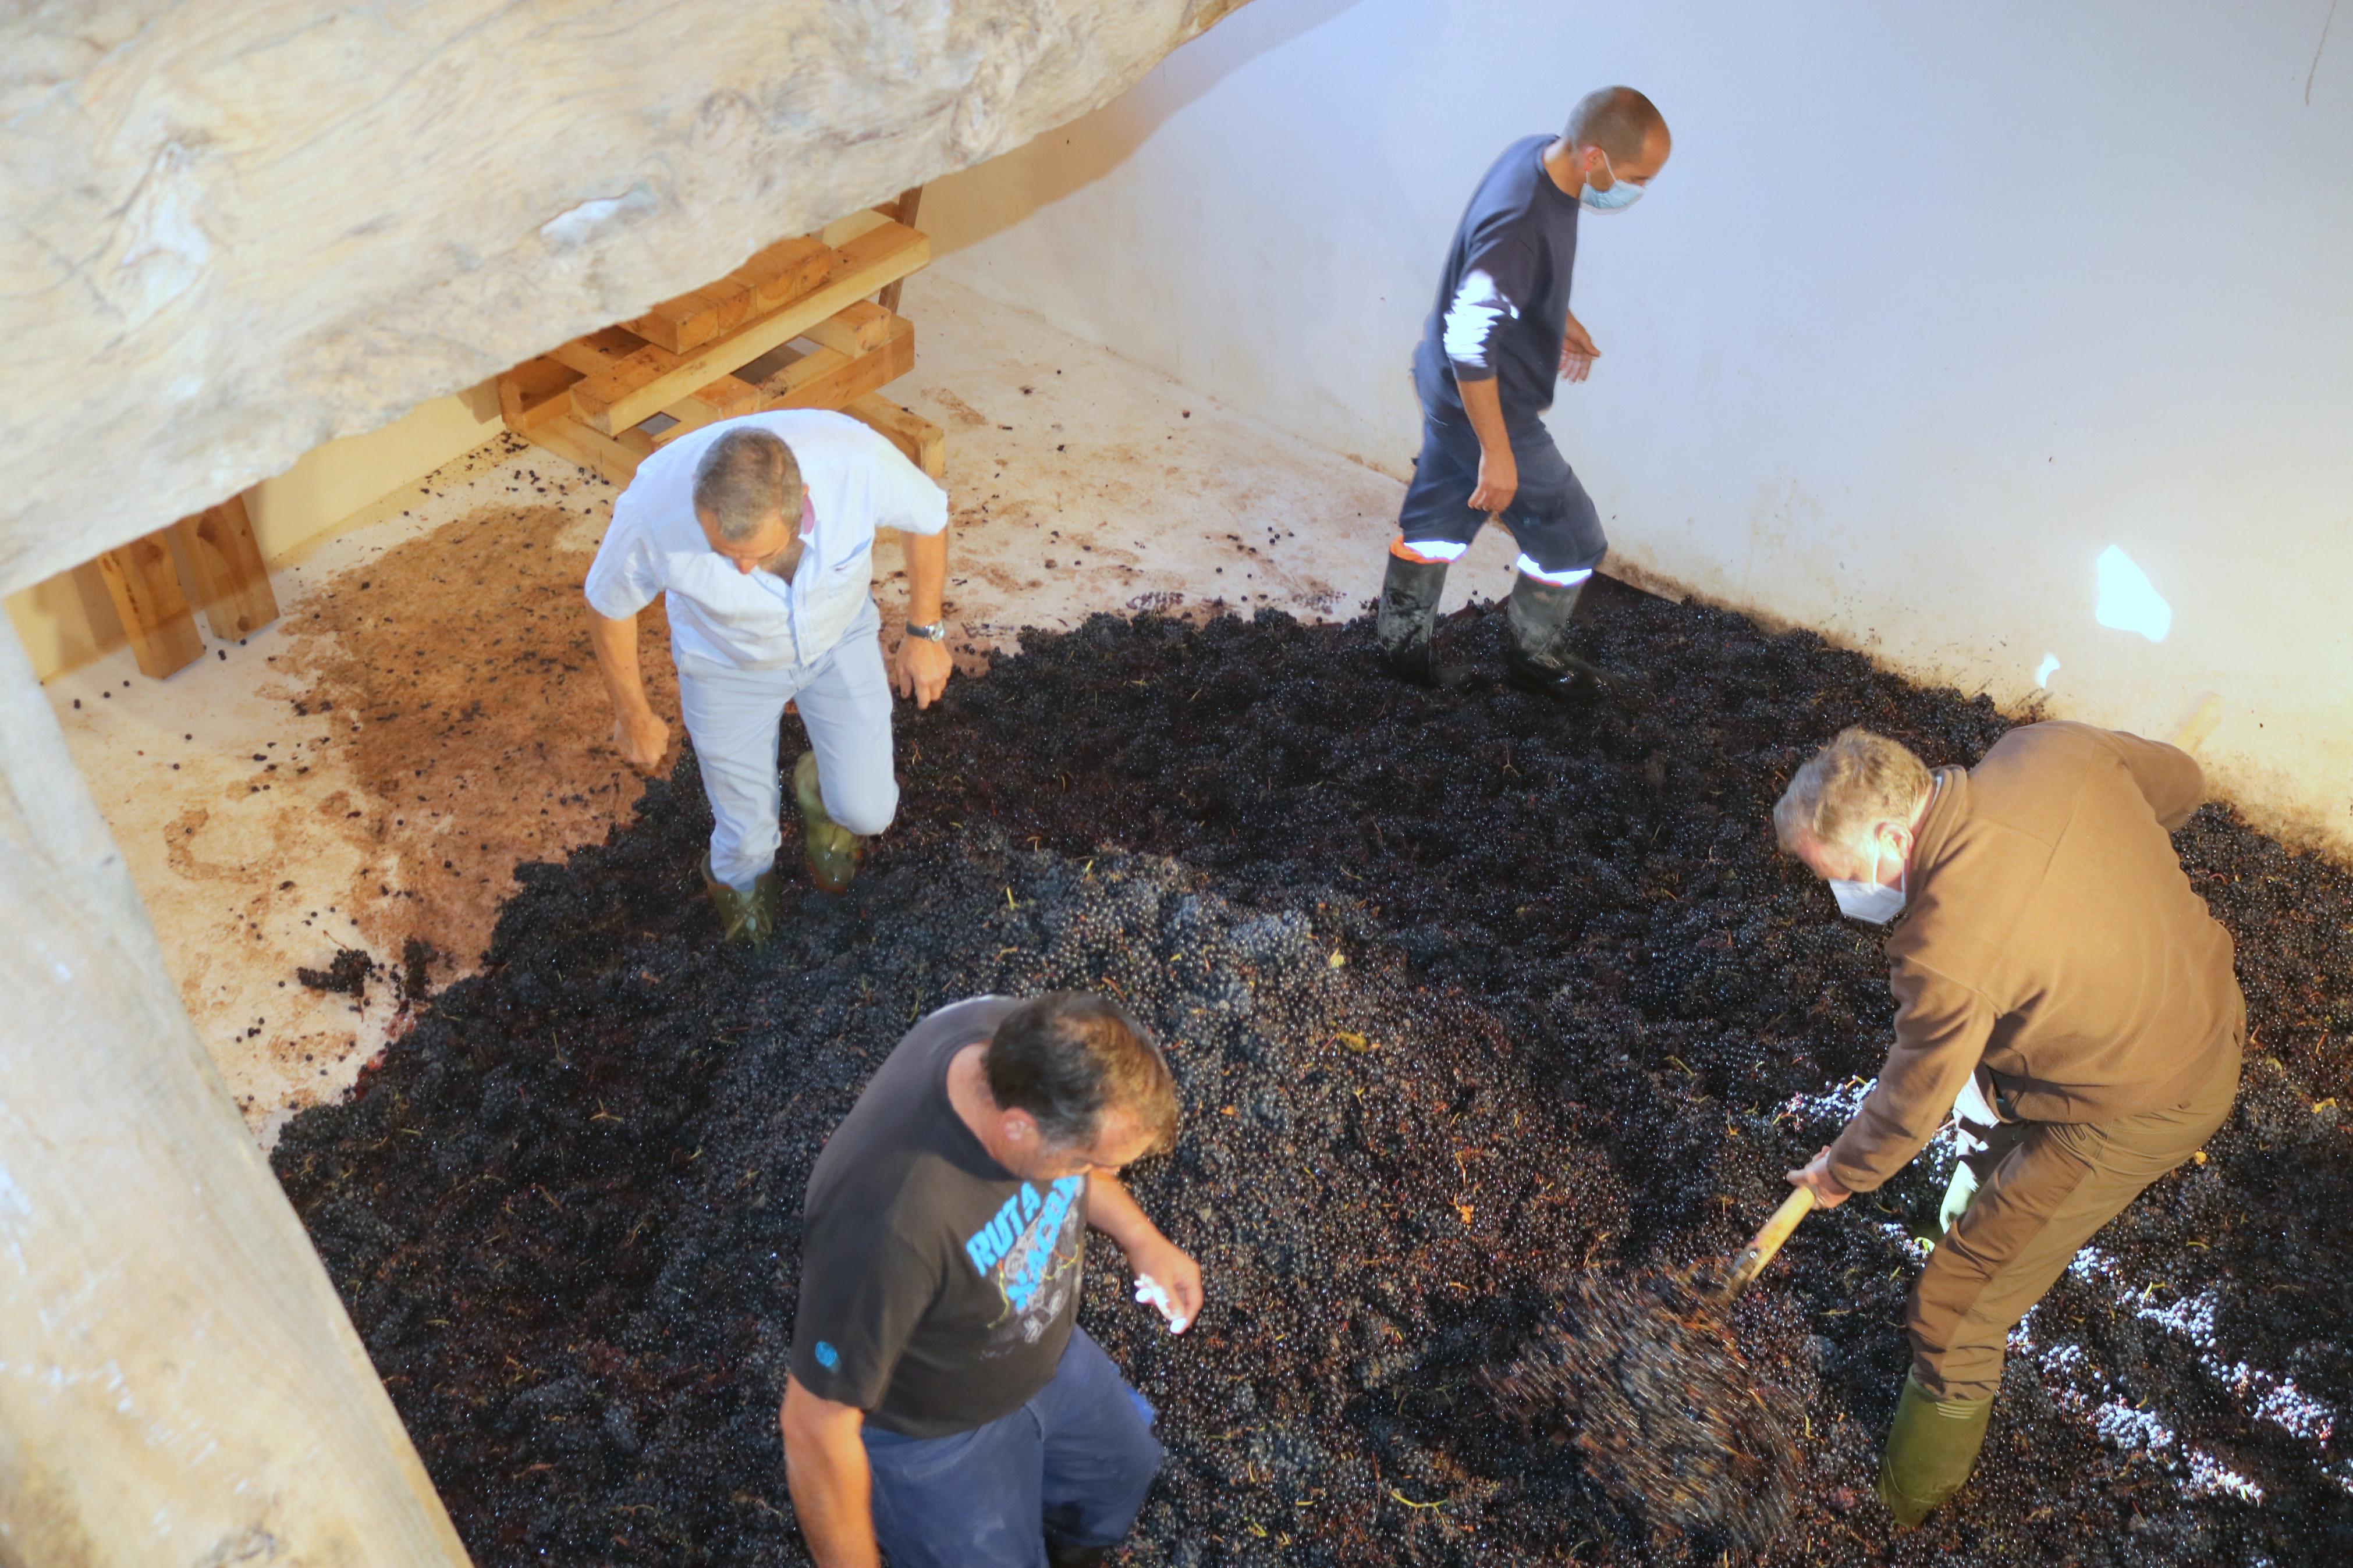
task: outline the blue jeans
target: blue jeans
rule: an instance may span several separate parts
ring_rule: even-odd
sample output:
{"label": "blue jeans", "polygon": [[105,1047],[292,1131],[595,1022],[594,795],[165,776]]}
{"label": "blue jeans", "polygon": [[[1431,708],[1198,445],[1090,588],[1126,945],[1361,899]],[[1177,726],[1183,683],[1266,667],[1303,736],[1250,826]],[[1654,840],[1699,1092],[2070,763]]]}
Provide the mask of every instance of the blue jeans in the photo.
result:
{"label": "blue jeans", "polygon": [[[1605,558],[1609,545],[1595,506],[1543,424],[1533,421],[1507,426],[1519,477],[1513,502],[1499,518],[1514,537],[1522,552],[1519,569],[1555,583],[1582,582]],[[1405,543],[1425,558],[1450,561],[1460,555],[1488,520],[1468,504],[1476,487],[1481,453],[1477,437],[1462,414],[1430,409],[1425,403],[1423,445],[1401,509],[1399,532]]]}
{"label": "blue jeans", "polygon": [[777,751],[785,704],[795,700],[818,761],[820,790],[828,816],[854,835],[880,834],[893,819],[899,796],[892,759],[892,699],[879,641],[880,615],[870,597],[834,648],[808,664],[741,669],[700,658],[679,662],[681,712],[695,748],[699,769],[714,819],[710,857],[714,877],[743,892],[773,867],[781,841],[782,790]]}
{"label": "blue jeans", "polygon": [[1074,1330],[1051,1382],[1023,1407],[977,1428],[940,1438],[913,1438],[867,1426],[862,1435],[872,1472],[871,1510],[877,1537],[892,1568],[1046,1568],[1045,1535],[1061,1545],[1113,1547],[1126,1538],[1159,1467],[1164,1450],[1151,1433],[1152,1409],[1123,1379],[1103,1351],[1082,1330]]}

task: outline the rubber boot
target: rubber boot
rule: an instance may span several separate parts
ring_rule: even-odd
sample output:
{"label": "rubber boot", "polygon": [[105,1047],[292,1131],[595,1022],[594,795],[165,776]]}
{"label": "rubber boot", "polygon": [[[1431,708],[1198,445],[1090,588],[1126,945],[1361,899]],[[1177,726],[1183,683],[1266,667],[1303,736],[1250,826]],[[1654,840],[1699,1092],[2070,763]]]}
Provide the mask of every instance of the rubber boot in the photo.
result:
{"label": "rubber boot", "polygon": [[741,892],[714,877],[708,853],[700,868],[720,921],[723,942],[764,947],[775,931],[777,901],[774,871],[764,872],[756,879],[751,892]]}
{"label": "rubber boot", "polygon": [[837,894],[846,889],[855,877],[862,849],[862,839],[834,823],[824,808],[814,752],[802,753],[793,770],[793,787],[803,818],[806,863],[814,882],[824,892]]}
{"label": "rubber boot", "polygon": [[1393,552],[1388,554],[1385,583],[1377,611],[1377,628],[1385,669],[1400,679],[1426,686],[1439,684],[1439,673],[1431,650],[1431,636],[1448,570],[1446,563],[1409,561]]}
{"label": "rubber boot", "polygon": [[1096,1568],[1108,1560],[1111,1549],[1098,1546],[1085,1547],[1059,1543],[1049,1538],[1045,1543],[1049,1568]]}
{"label": "rubber boot", "polygon": [[1936,1400],[1930,1396],[1908,1373],[1885,1446],[1877,1490],[1899,1526],[1915,1528],[1961,1488],[1974,1469],[1988,1427],[1993,1400]]}
{"label": "rubber boot", "polygon": [[1513,685],[1567,701],[1588,702],[1616,689],[1616,683],[1600,669],[1567,650],[1567,631],[1584,584],[1549,584],[1523,574],[1517,575],[1508,602],[1507,674]]}

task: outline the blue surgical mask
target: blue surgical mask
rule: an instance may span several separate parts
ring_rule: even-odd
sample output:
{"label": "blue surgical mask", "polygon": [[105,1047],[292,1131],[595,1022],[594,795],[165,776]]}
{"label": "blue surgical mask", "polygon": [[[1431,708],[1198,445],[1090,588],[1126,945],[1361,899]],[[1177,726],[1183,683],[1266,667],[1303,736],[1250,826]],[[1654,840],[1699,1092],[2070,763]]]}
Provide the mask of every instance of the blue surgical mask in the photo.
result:
{"label": "blue surgical mask", "polygon": [[1585,207],[1599,212],[1621,211],[1639,201],[1645,188],[1618,177],[1605,150],[1603,153],[1605,170],[1612,175],[1613,184],[1606,190],[1596,190],[1588,184],[1580,193],[1578,199]]}

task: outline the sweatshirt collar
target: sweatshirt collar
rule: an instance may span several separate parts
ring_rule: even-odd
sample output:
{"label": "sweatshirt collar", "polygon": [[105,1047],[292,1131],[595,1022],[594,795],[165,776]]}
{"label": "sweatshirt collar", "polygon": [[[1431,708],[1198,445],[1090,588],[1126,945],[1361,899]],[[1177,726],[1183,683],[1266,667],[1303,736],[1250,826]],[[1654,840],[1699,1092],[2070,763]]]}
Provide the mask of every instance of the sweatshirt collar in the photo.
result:
{"label": "sweatshirt collar", "polygon": [[1957,766],[1935,769],[1936,790],[1914,836],[1914,848],[1906,870],[1907,910],[1918,903],[1928,881],[1943,861],[1955,830],[1967,814],[1968,773]]}

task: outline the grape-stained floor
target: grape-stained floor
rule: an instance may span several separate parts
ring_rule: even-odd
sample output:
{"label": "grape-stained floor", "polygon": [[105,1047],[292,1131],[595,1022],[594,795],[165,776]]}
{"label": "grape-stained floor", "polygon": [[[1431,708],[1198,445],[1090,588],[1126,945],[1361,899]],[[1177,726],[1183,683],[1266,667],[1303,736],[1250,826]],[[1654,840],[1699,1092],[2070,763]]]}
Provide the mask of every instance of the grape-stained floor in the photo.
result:
{"label": "grape-stained floor", "polygon": [[[135,874],[193,1018],[251,1125],[267,1144],[293,1109],[338,1095],[405,1021],[399,970],[412,939],[433,950],[426,975],[437,985],[474,964],[518,865],[598,839],[635,803],[639,786],[606,744],[607,712],[578,616],[577,584],[610,515],[611,487],[544,451],[501,439],[426,478],[375,522],[317,543],[274,572],[281,619],[160,683],[139,676],[126,651],[55,679],[48,688],[71,744]],[[1279,606],[1308,620],[1350,616],[1377,592],[1400,486],[944,279],[918,278],[903,306],[918,328],[918,368],[890,393],[945,429],[955,524],[948,616],[967,677],[1030,626],[1066,628],[1097,609]],[[1456,574],[1450,605],[1506,586],[1512,549],[1489,537]],[[902,602],[895,547],[878,552],[878,595],[893,640]],[[667,658],[648,629],[657,702],[675,715]],[[343,953],[343,991],[306,987],[298,971],[325,971]]]}

